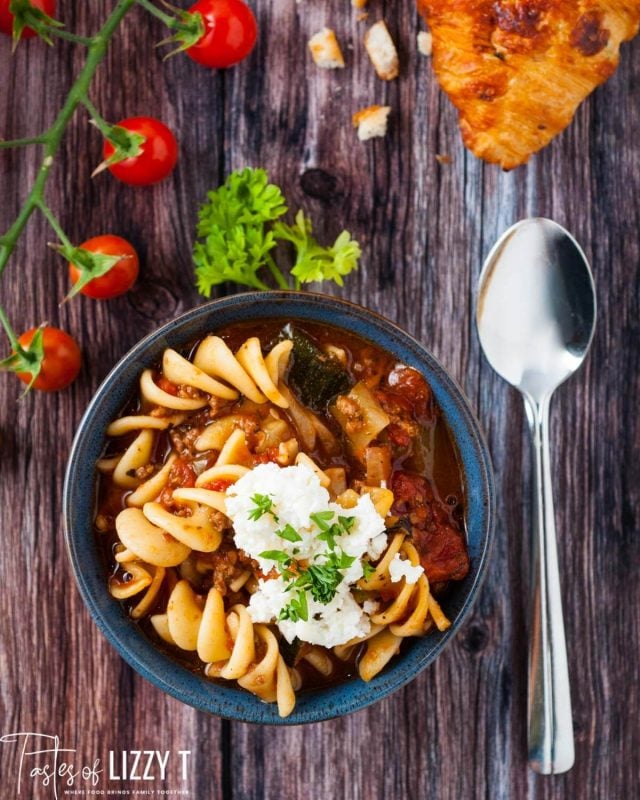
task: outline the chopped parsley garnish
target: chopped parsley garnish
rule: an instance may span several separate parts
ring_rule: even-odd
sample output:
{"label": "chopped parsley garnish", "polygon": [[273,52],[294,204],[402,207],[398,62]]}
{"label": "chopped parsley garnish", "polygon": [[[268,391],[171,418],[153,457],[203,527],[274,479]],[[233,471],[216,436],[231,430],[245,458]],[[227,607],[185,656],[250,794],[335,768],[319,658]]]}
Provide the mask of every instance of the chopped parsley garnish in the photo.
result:
{"label": "chopped parsley garnish", "polygon": [[275,561],[285,567],[291,566],[292,561],[291,557],[285,552],[280,550],[268,550],[260,553],[258,557],[262,558]]}
{"label": "chopped parsley garnish", "polygon": [[352,516],[351,517],[339,516],[338,521],[346,533],[350,533],[351,529],[352,529],[354,524],[355,524],[356,518]]}
{"label": "chopped parsley garnish", "polygon": [[329,527],[328,522],[333,519],[335,515],[333,511],[327,510],[310,514],[310,519],[315,522],[317,526],[321,531],[326,531]]}
{"label": "chopped parsley garnish", "polygon": [[321,532],[317,538],[326,542],[332,552],[336,546],[336,538],[349,533],[355,523],[355,517],[350,517],[338,516],[338,521],[331,524],[328,523],[335,517],[335,513],[331,511],[319,512],[310,515],[311,520],[314,521]]}
{"label": "chopped parsley garnish", "polygon": [[278,618],[279,621],[288,620],[295,622],[299,620],[308,621],[308,607],[306,593],[303,589],[299,589],[295,598],[293,598],[289,604],[281,609]]}
{"label": "chopped parsley garnish", "polygon": [[283,528],[275,531],[275,534],[279,537],[290,542],[297,542],[302,541],[302,537],[288,522]]}
{"label": "chopped parsley garnish", "polygon": [[376,569],[374,565],[367,561],[362,561],[363,572],[363,576],[366,581],[375,573]]}
{"label": "chopped parsley garnish", "polygon": [[[328,510],[311,514],[310,519],[320,531],[317,535],[318,540],[326,542],[328,550],[315,556],[314,563],[308,566],[302,566],[284,550],[268,550],[260,553],[258,557],[274,561],[279,565],[282,578],[288,582],[284,590],[295,593],[295,597],[281,610],[278,620],[308,621],[308,610],[307,591],[315,601],[325,605],[331,602],[344,578],[343,571],[348,569],[356,561],[356,557],[348,555],[337,545],[337,539],[350,533],[356,521],[354,516],[336,516],[335,512]],[[272,501],[270,497],[257,494],[251,499],[255,506],[249,518],[257,520],[265,513],[269,513],[278,521],[272,509]],[[286,541],[294,543],[303,541],[303,537],[290,523],[275,531],[278,537]],[[362,562],[366,577],[374,572],[375,568],[367,562]],[[299,548],[293,548],[294,555],[299,552]]]}
{"label": "chopped parsley garnish", "polygon": [[265,513],[271,515],[275,522],[278,522],[278,518],[273,509],[273,500],[269,495],[255,494],[251,499],[251,501],[254,505],[249,514],[249,519],[255,521],[259,520]]}

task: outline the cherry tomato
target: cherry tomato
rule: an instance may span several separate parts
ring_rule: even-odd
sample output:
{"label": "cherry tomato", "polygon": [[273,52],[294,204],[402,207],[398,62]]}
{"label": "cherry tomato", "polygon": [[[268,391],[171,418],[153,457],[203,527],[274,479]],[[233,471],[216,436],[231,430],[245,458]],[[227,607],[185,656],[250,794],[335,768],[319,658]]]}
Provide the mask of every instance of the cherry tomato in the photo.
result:
{"label": "cherry tomato", "polygon": [[205,34],[185,52],[197,63],[210,68],[226,68],[243,60],[253,49],[257,36],[257,25],[253,13],[243,0],[199,0],[189,9],[190,13],[200,12],[205,26]]}
{"label": "cherry tomato", "polygon": [[[74,339],[65,332],[57,328],[51,327],[44,327],[43,332],[44,358],[41,370],[32,387],[44,391],[57,391],[66,387],[75,379],[80,369],[81,357],[80,349]],[[34,328],[22,334],[19,338],[20,344],[27,349],[38,329]],[[32,376],[28,373],[17,373],[18,377],[26,384],[30,383]]]}
{"label": "cherry tomato", "polygon": [[[116,297],[128,291],[135,282],[139,271],[139,261],[136,251],[128,241],[116,235],[108,234],[94,237],[82,243],[79,247],[90,252],[123,257],[109,271],[102,275],[93,279],[81,289],[80,293],[95,299],[107,299]],[[74,285],[79,279],[82,272],[71,262],[69,268],[70,279]]]}
{"label": "cherry tomato", "polygon": [[[122,120],[117,125],[131,132],[139,134],[145,137],[145,141],[141,146],[141,151],[140,155],[128,158],[109,166],[111,173],[122,182],[132,185],[148,185],[156,183],[167,177],[176,165],[178,154],[178,145],[173,133],[162,122],[150,117],[135,117]],[[114,152],[114,146],[106,139],[103,149],[103,155],[106,161]]]}

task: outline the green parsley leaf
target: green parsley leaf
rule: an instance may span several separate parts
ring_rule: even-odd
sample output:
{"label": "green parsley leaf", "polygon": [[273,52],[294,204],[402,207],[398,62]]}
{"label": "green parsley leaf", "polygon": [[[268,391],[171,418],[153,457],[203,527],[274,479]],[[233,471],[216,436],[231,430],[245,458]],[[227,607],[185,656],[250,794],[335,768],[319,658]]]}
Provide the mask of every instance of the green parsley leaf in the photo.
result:
{"label": "green parsley leaf", "polygon": [[330,550],[334,550],[336,546],[336,538],[344,533],[338,524],[335,523],[318,534],[318,539],[326,542]]}
{"label": "green parsley leaf", "polygon": [[[200,207],[197,229],[197,240],[194,244],[193,251],[197,286],[200,293],[209,298],[214,286],[229,281],[264,290],[270,288],[257,274],[266,266],[279,272],[269,255],[276,243],[273,233],[266,226],[286,213],[287,209],[281,189],[268,181],[266,170],[247,168],[232,173],[221,187],[207,194],[208,201]],[[280,272],[281,284],[286,283]]]}
{"label": "green parsley leaf", "polygon": [[296,287],[299,288],[301,284],[329,280],[334,281],[337,285],[342,286],[344,277],[357,268],[361,252],[358,242],[352,239],[349,232],[342,231],[332,246],[326,247],[321,246],[312,234],[313,230],[311,221],[301,209],[296,215],[294,226],[279,222],[273,226],[273,232],[276,239],[288,241],[294,246],[296,253],[296,261],[290,273],[296,278]]}
{"label": "green parsley leaf", "polygon": [[309,578],[309,587],[312,597],[317,601],[323,604],[328,604],[334,597],[338,587],[343,579],[343,575],[336,569],[329,565],[314,564],[309,567],[304,574]]}
{"label": "green parsley leaf", "polygon": [[297,597],[291,600],[289,604],[281,609],[278,618],[279,621],[288,620],[295,622],[299,620],[308,621],[308,605],[305,591],[300,589],[297,593]]}
{"label": "green parsley leaf", "polygon": [[295,542],[302,541],[302,538],[296,530],[288,523],[287,523],[284,528],[275,531],[275,534],[279,537],[290,542]]}
{"label": "green parsley leaf", "polygon": [[275,522],[278,522],[278,518],[273,509],[273,500],[269,496],[256,493],[251,499],[251,501],[254,505],[249,514],[249,519],[255,521],[259,520],[265,513],[271,514]]}
{"label": "green parsley leaf", "polygon": [[328,554],[326,564],[337,570],[341,570],[349,568],[354,562],[356,560],[354,556],[350,556],[341,551],[339,555],[335,551]]}
{"label": "green parsley leaf", "polygon": [[363,575],[364,579],[367,580],[375,573],[376,569],[374,565],[367,561],[362,561]]}
{"label": "green parsley leaf", "polygon": [[328,522],[333,519],[335,515],[333,511],[328,510],[310,514],[310,518],[317,526],[321,531],[326,531],[329,527]]}
{"label": "green parsley leaf", "polygon": [[295,249],[295,263],[291,271],[298,289],[302,284],[314,281],[333,280],[339,285],[343,285],[343,277],[356,269],[361,252],[358,244],[347,231],[343,231],[331,247],[322,247],[312,235],[311,221],[299,210],[293,226],[278,221],[288,210],[281,189],[270,182],[264,169],[245,168],[231,174],[222,186],[208,193],[207,200],[200,208],[196,239],[192,252],[198,291],[208,298],[214,286],[229,281],[261,290],[270,289],[264,278],[270,274],[280,289],[289,289],[289,284],[271,253],[278,241],[289,241]]}
{"label": "green parsley leaf", "polygon": [[268,550],[260,553],[259,556],[261,558],[272,560],[284,566],[288,566],[293,562],[289,556],[286,552],[278,550]]}
{"label": "green parsley leaf", "polygon": [[348,517],[343,516],[339,516],[338,521],[346,533],[349,533],[355,524],[356,518],[352,516]]}

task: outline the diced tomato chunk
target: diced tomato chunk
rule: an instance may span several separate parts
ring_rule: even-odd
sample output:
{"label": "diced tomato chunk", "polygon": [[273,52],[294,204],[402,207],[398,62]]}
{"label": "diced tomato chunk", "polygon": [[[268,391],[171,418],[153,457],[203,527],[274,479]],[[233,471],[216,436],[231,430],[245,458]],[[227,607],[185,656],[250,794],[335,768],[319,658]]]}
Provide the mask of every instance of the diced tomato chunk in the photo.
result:
{"label": "diced tomato chunk", "polygon": [[178,395],[178,386],[170,381],[166,378],[164,376],[160,376],[156,381],[156,383],[161,390],[165,392],[174,396]]}
{"label": "diced tomato chunk", "polygon": [[279,446],[272,446],[268,448],[262,453],[253,455],[255,465],[267,463],[272,462],[276,462],[277,458],[279,454]]}
{"label": "diced tomato chunk", "polygon": [[387,434],[392,443],[402,448],[405,448],[411,446],[412,438],[405,428],[396,423],[391,423],[387,428]]}
{"label": "diced tomato chunk", "polygon": [[430,582],[436,583],[451,580],[461,580],[467,575],[470,565],[466,543],[463,534],[455,525],[446,506],[435,497],[431,485],[423,476],[405,471],[399,470],[393,473],[391,480],[391,488],[394,494],[393,513],[406,517],[411,525],[413,541],[420,555],[421,563]]}
{"label": "diced tomato chunk", "polygon": [[410,400],[395,392],[381,389],[375,392],[376,397],[385,411],[389,414],[398,416],[404,418],[411,418],[413,409]]}
{"label": "diced tomato chunk", "polygon": [[194,488],[196,480],[196,474],[190,462],[185,458],[177,458],[172,466],[170,476],[170,482],[174,488],[182,487],[187,488]]}
{"label": "diced tomato chunk", "polygon": [[391,482],[391,486],[394,496],[394,507],[397,512],[402,513],[410,510],[417,505],[422,505],[433,500],[433,492],[429,483],[423,476],[405,471],[397,470],[392,475]]}
{"label": "diced tomato chunk", "polygon": [[428,530],[423,531],[418,528],[413,528],[413,540],[421,558],[421,563],[430,582],[435,583],[452,580],[462,580],[468,573],[470,564],[465,541],[460,531],[448,525],[435,522]]}
{"label": "diced tomato chunk", "polygon": [[227,488],[234,482],[232,480],[224,479],[216,479],[202,485],[202,488],[208,489],[213,491],[224,492],[228,489]]}
{"label": "diced tomato chunk", "polygon": [[392,390],[410,402],[417,416],[422,417],[429,417],[433,415],[432,398],[432,391],[424,378],[416,369],[403,365],[397,365],[388,376],[388,383]]}

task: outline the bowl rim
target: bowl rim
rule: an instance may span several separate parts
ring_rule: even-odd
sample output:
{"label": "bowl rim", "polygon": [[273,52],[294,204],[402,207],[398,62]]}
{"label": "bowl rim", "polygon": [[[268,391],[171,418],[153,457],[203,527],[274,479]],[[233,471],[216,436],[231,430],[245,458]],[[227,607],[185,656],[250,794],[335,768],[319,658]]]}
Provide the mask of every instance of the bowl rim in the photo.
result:
{"label": "bowl rim", "polygon": [[[496,508],[495,485],[488,447],[470,403],[459,384],[425,346],[395,323],[378,313],[348,300],[314,292],[275,290],[238,293],[206,302],[189,310],[151,331],[118,360],[99,385],[80,421],[69,453],[63,487],[62,512],[66,547],[77,587],[94,623],[122,658],[141,676],[173,697],[195,708],[227,719],[258,724],[293,725],[324,721],[361,710],[383,699],[412,681],[434,661],[454,637],[469,614],[486,574],[494,536]],[[484,499],[479,551],[472,581],[449,629],[420,638],[378,676],[368,683],[355,678],[334,686],[298,695],[296,707],[288,718],[273,716],[274,704],[267,704],[234,685],[221,686],[191,672],[176,660],[166,655],[138,629],[106,591],[104,566],[95,545],[92,519],[85,519],[85,530],[81,532],[75,523],[74,504],[83,452],[94,433],[97,413],[120,373],[144,356],[152,345],[163,343],[167,334],[179,334],[190,324],[211,318],[211,331],[234,322],[215,322],[216,313],[261,304],[259,319],[289,318],[329,324],[344,329],[344,325],[318,317],[319,309],[338,311],[381,335],[389,334],[395,341],[378,345],[394,353],[393,344],[413,350],[429,373],[435,373],[439,387],[460,418],[472,448],[481,484],[479,491]],[[93,570],[83,568],[83,547],[89,547],[94,557]],[[432,641],[432,646],[421,656],[408,658],[422,643]],[[301,699],[316,698],[309,708],[299,707]],[[357,331],[360,337],[373,341],[373,336]],[[335,696],[333,704],[317,700]],[[193,340],[194,336],[184,336],[182,345]],[[459,443],[452,429],[451,436],[459,451]],[[433,374],[426,378],[433,389]],[[88,504],[93,509],[95,504],[93,496]],[[268,313],[263,313],[265,306],[273,307]],[[105,439],[104,431],[100,437],[103,447]],[[95,486],[93,469],[90,483]],[[442,397],[436,398],[442,409]],[[81,539],[88,530],[88,540]]]}

